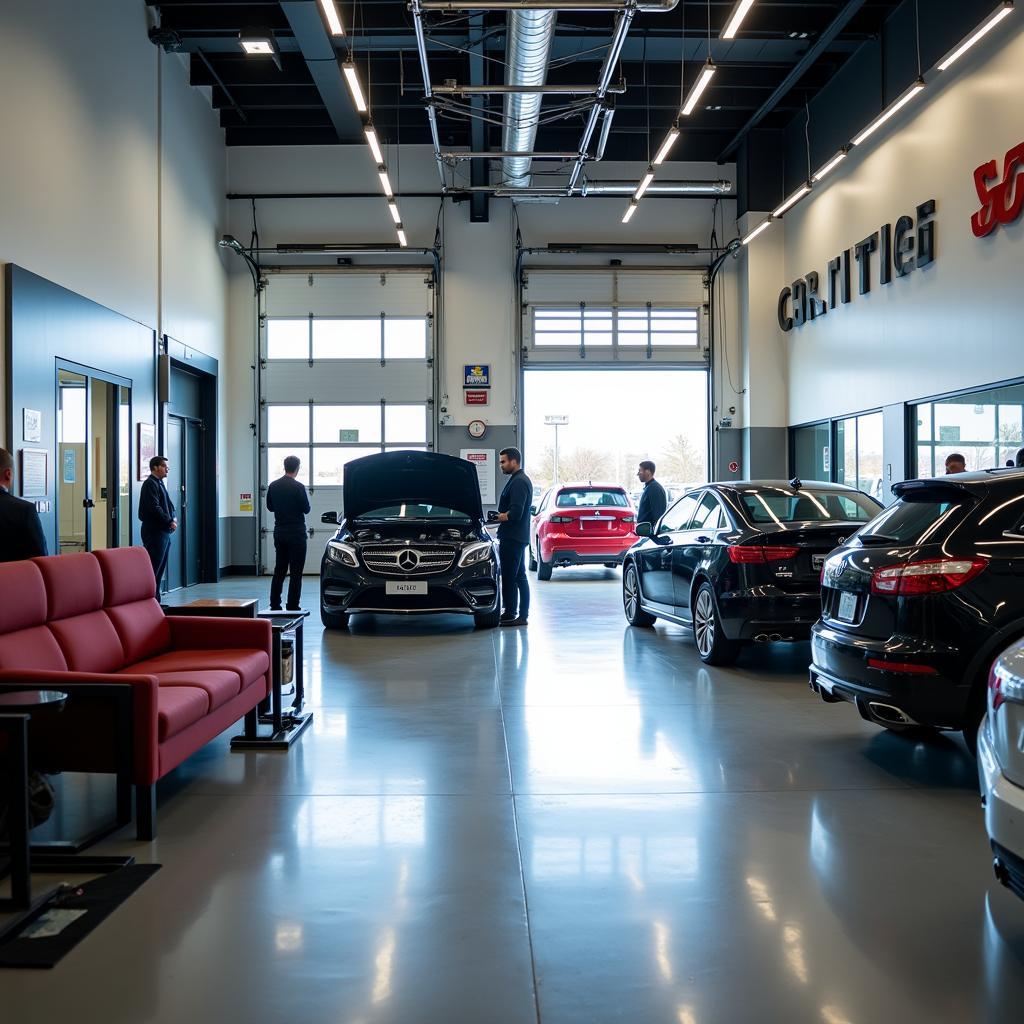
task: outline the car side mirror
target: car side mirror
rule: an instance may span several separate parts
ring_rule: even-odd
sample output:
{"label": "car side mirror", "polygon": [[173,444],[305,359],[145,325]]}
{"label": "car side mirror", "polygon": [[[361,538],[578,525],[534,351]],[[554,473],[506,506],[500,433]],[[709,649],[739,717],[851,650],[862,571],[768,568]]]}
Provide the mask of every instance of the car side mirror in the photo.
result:
{"label": "car side mirror", "polygon": [[652,536],[653,532],[652,524],[649,522],[639,522],[635,528],[635,532],[638,537],[648,537]]}
{"label": "car side mirror", "polygon": [[530,508],[530,514],[533,515],[537,515],[538,511],[537,506],[533,505]]}
{"label": "car side mirror", "polygon": [[329,511],[322,514],[321,518],[321,522],[325,524],[338,525],[339,523],[337,511]]}

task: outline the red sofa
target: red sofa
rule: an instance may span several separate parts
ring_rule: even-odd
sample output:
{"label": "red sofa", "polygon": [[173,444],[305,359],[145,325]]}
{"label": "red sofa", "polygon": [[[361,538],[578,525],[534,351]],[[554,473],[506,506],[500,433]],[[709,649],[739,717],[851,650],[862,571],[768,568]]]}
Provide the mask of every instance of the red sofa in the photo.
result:
{"label": "red sofa", "polygon": [[[270,694],[272,631],[269,621],[165,616],[155,597],[156,585],[146,550],[135,547],[50,557],[0,564],[0,685],[49,685],[74,694],[76,685],[94,696],[99,686],[131,686],[132,780],[136,787],[138,838],[151,839],[155,834],[155,783],[213,738],[245,716],[247,731],[255,730],[257,705]],[[64,771],[113,771],[110,714],[96,716],[96,729],[91,728],[88,715],[61,715],[63,732],[60,762]]]}

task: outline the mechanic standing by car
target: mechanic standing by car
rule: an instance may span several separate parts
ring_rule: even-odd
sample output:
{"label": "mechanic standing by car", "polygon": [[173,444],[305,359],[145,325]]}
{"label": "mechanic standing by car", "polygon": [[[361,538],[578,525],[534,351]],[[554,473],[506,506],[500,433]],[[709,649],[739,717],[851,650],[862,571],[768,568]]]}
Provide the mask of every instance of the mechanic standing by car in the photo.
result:
{"label": "mechanic standing by car", "polygon": [[637,522],[647,522],[653,525],[659,521],[667,507],[667,496],[664,488],[655,478],[656,464],[652,461],[646,460],[639,463],[637,476],[644,486],[637,513]]}
{"label": "mechanic standing by car", "polygon": [[284,475],[268,485],[266,501],[267,509],[275,514],[274,539],[276,558],[270,594],[271,610],[281,610],[282,591],[285,575],[289,575],[287,610],[299,611],[302,575],[306,557],[307,541],[305,515],[311,511],[306,487],[296,479],[301,462],[297,456],[289,456],[284,459]]}
{"label": "mechanic standing by car", "polygon": [[528,619],[530,594],[526,568],[525,551],[529,543],[529,529],[533,484],[522,468],[522,455],[518,448],[510,447],[500,451],[500,466],[502,473],[509,478],[500,496],[498,506],[498,534],[503,610],[500,620],[502,626],[526,626]]}

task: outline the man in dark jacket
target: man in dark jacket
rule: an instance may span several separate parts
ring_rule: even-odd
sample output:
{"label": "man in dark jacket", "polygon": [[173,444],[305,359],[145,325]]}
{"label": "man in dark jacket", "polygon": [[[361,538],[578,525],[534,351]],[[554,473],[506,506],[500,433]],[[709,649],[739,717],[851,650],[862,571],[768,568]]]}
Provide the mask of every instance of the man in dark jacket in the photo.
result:
{"label": "man in dark jacket", "polygon": [[164,573],[166,569],[172,533],[177,530],[176,509],[168,494],[164,480],[168,474],[168,463],[165,457],[156,456],[149,460],[151,475],[143,482],[140,495],[138,517],[141,522],[141,537],[143,545],[150,557],[159,594]]}
{"label": "man in dark jacket", "polygon": [[529,529],[533,491],[532,482],[522,469],[522,454],[517,448],[505,448],[500,453],[501,472],[509,478],[498,501],[498,534],[503,610],[500,620],[501,626],[525,626],[528,620],[530,593],[526,570],[525,551],[529,543]]}
{"label": "man in dark jacket", "polygon": [[644,486],[637,513],[637,522],[647,522],[655,525],[664,513],[667,507],[667,496],[664,488],[655,478],[656,464],[652,461],[646,460],[639,463],[637,476]]}
{"label": "man in dark jacket", "polygon": [[47,554],[47,546],[38,513],[33,503],[12,495],[14,471],[14,459],[6,449],[0,448],[0,562],[17,561]]}
{"label": "man in dark jacket", "polygon": [[289,456],[284,459],[284,475],[268,485],[266,506],[275,515],[274,538],[276,558],[270,594],[271,610],[280,610],[285,575],[289,576],[287,610],[300,610],[300,595],[307,548],[305,517],[311,510],[306,487],[296,479],[301,463],[297,456]]}

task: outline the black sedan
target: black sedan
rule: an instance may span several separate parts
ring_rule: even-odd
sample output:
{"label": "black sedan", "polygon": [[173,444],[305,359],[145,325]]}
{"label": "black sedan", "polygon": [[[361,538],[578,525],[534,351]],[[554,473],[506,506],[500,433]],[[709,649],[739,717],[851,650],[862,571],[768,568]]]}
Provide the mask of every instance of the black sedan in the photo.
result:
{"label": "black sedan", "polygon": [[623,602],[627,620],[633,626],[650,626],[658,617],[692,627],[699,657],[709,665],[733,663],[744,643],[806,640],[820,612],[820,574],[826,555],[879,513],[882,505],[862,492],[841,485],[794,480],[714,484],[688,492],[667,510],[657,525],[639,524],[636,533],[645,538],[627,552],[623,570]]}
{"label": "black sedan", "polygon": [[[497,627],[500,615],[499,570],[495,546],[485,529],[476,467],[467,461],[436,453],[397,451],[357,459],[344,465],[344,518],[326,547],[321,566],[320,606],[323,624],[329,628],[344,628],[351,613],[369,612],[405,614],[448,612],[471,614],[479,628]],[[336,512],[324,514],[322,522],[339,524]]]}
{"label": "black sedan", "polygon": [[961,731],[973,752],[984,710],[989,667],[1004,647],[1024,634],[1024,471],[1001,469],[899,483],[892,488],[899,499],[827,560],[823,574],[822,614],[812,633],[811,687],[827,701],[853,702],[865,719],[898,732],[918,726]]}

